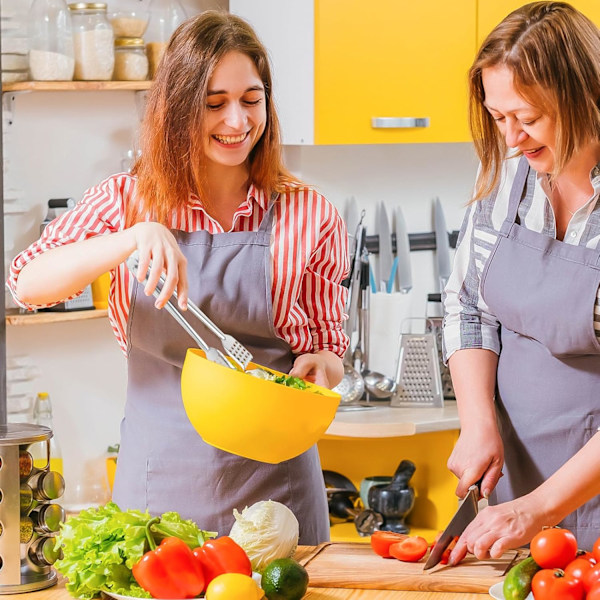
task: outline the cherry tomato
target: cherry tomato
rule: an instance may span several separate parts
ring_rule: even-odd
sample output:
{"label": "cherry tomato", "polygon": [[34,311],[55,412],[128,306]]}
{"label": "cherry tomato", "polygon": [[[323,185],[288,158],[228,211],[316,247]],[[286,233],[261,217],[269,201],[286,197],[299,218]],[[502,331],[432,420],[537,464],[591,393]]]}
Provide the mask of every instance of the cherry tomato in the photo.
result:
{"label": "cherry tomato", "polygon": [[543,569],[564,569],[576,556],[578,551],[576,538],[571,531],[561,528],[550,528],[540,531],[532,540],[530,546],[531,555],[536,563]]}
{"label": "cherry tomato", "polygon": [[583,582],[584,590],[587,592],[598,583],[600,583],[600,565],[595,565],[591,570],[587,571],[584,575]]}
{"label": "cherry tomato", "polygon": [[395,543],[397,543],[408,537],[406,534],[404,534],[388,531],[375,531],[371,536],[371,541],[370,539],[371,546],[375,553],[385,558],[391,558],[390,550],[390,546]]}
{"label": "cherry tomato", "polygon": [[427,540],[420,536],[407,536],[405,539],[399,542],[392,544],[389,549],[391,556],[405,562],[416,562],[422,558],[427,552],[429,546]]}
{"label": "cherry tomato", "polygon": [[459,536],[455,536],[451,541],[450,543],[444,551],[441,558],[440,563],[440,564],[444,565],[448,565],[450,555],[456,544],[459,538]]}
{"label": "cherry tomato", "polygon": [[585,597],[586,599],[587,600],[600,600],[600,584],[595,584],[587,593]]}
{"label": "cherry tomato", "polygon": [[561,569],[542,569],[535,574],[532,581],[531,587],[535,600],[583,600],[584,596],[583,583],[578,580],[566,575]]}
{"label": "cherry tomato", "polygon": [[597,563],[600,563],[600,537],[595,541],[592,552],[595,558]]}
{"label": "cherry tomato", "polygon": [[593,569],[595,565],[586,558],[582,556],[576,558],[567,565],[564,569],[565,575],[571,576],[575,579],[583,581],[585,574],[589,571]]}
{"label": "cherry tomato", "polygon": [[597,560],[592,552],[587,552],[579,549],[576,559],[579,558],[583,558],[587,560],[593,565],[597,564]]}

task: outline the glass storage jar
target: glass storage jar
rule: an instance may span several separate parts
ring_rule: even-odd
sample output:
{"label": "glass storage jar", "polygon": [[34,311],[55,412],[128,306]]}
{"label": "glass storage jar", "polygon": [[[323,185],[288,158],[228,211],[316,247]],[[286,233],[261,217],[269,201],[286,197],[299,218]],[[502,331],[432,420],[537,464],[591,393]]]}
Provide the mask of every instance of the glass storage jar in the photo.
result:
{"label": "glass storage jar", "polygon": [[186,12],[178,0],[151,0],[149,8],[150,15],[148,28],[144,37],[147,43],[147,53],[149,61],[150,73],[150,78],[153,79],[160,61],[172,34],[175,30],[187,17]]}
{"label": "glass storage jar", "polygon": [[148,10],[146,0],[119,0],[117,9],[111,4],[108,17],[113,28],[115,38],[125,37],[138,38],[143,36],[148,24]]}
{"label": "glass storage jar", "polygon": [[113,79],[117,80],[126,81],[138,81],[147,79],[149,70],[149,64],[146,52],[144,40],[138,37],[115,38],[115,62]]}
{"label": "glass storage jar", "polygon": [[72,29],[70,12],[64,0],[34,0],[28,15],[29,65],[32,80],[49,81],[72,80],[74,72],[74,63]]}
{"label": "glass storage jar", "polygon": [[107,3],[91,3],[80,2],[68,4],[72,18],[75,65],[74,79],[79,80],[112,80],[114,66],[114,37],[112,27],[107,17]]}

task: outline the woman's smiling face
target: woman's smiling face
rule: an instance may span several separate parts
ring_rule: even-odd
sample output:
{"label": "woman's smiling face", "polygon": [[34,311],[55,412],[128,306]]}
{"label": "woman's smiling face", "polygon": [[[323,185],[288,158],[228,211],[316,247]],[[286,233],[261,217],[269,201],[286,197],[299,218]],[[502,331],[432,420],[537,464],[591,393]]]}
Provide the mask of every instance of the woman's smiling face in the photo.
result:
{"label": "woman's smiling face", "polygon": [[555,160],[556,138],[556,124],[555,119],[541,109],[529,103],[514,87],[512,71],[504,66],[489,67],[482,70],[482,81],[485,93],[484,105],[496,123],[508,146],[520,150],[527,159],[533,169],[538,172],[548,173],[552,172]]}
{"label": "woman's smiling face", "polygon": [[215,69],[209,81],[204,125],[205,139],[205,153],[208,160],[224,166],[238,166],[244,163],[265,130],[266,122],[266,102],[264,85],[253,62],[246,54],[234,51],[225,55]]}

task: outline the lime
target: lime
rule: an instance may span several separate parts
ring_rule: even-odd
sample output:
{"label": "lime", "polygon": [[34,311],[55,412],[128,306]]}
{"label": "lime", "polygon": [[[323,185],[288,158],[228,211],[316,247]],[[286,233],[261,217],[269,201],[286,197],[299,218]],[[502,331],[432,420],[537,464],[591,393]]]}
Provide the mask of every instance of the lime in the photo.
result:
{"label": "lime", "polygon": [[309,581],[308,573],[305,568],[292,558],[282,558],[276,559],[269,563],[262,573],[261,586],[268,600],[300,600],[306,593]]}

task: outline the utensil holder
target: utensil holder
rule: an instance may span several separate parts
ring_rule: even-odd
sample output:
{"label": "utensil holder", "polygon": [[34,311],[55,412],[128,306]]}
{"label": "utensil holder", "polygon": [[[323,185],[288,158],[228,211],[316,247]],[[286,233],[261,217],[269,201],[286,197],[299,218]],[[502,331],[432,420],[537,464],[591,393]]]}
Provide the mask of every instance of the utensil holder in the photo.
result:
{"label": "utensil holder", "polygon": [[[49,502],[61,496],[64,489],[64,481],[61,475],[50,470],[50,440],[53,434],[48,427],[24,423],[8,423],[0,427],[0,594],[9,594],[36,591],[52,586],[57,582],[57,574],[51,566],[61,553],[54,550],[55,542],[54,534],[64,517],[64,512],[60,506]],[[30,444],[46,441],[46,467],[41,469],[33,466],[33,458],[28,451]]]}
{"label": "utensil holder", "polygon": [[[431,331],[431,326],[428,319],[410,318],[403,322],[400,338],[400,349],[398,358],[396,376],[397,388],[390,401],[390,407],[443,407],[443,400],[439,358],[435,336]],[[405,327],[409,323],[421,322],[424,326],[424,333],[405,333]]]}

